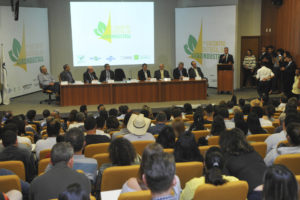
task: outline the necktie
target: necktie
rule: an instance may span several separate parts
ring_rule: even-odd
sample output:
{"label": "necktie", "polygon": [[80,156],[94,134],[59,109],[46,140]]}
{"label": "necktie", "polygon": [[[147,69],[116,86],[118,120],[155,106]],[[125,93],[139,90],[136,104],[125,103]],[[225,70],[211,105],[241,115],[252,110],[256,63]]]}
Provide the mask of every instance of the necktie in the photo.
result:
{"label": "necktie", "polygon": [[145,79],[147,79],[148,78],[147,71],[144,71]]}
{"label": "necktie", "polygon": [[94,76],[93,78],[92,74],[89,73],[89,75],[92,81],[93,79],[94,81]]}
{"label": "necktie", "polygon": [[228,54],[226,54],[226,64],[228,59]]}
{"label": "necktie", "polygon": [[197,69],[194,68],[194,69],[196,76],[196,77],[200,77]]}
{"label": "necktie", "polygon": [[183,70],[179,70],[180,72],[180,76],[183,76],[182,71]]}
{"label": "necktie", "polygon": [[162,70],[160,70],[161,75],[161,79],[165,78],[164,77],[164,71]]}
{"label": "necktie", "polygon": [[106,71],[107,80],[110,80],[110,75],[109,71]]}

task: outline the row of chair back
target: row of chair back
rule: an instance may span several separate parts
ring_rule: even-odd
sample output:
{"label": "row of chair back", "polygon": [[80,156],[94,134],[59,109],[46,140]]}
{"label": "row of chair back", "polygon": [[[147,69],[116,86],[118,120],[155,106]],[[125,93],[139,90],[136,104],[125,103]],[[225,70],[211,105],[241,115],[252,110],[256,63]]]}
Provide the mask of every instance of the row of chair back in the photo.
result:
{"label": "row of chair back", "polygon": [[[107,191],[112,190],[121,189],[123,185],[129,178],[133,177],[137,177],[139,168],[141,166],[137,165],[132,165],[130,166],[117,166],[108,168],[104,170],[102,177],[101,187],[101,191]],[[181,187],[184,188],[186,183],[187,182],[191,179],[195,177],[199,177],[202,176],[203,170],[203,163],[201,162],[187,162],[183,163],[176,163],[176,174],[179,178],[181,182]]]}
{"label": "row of chair back", "polygon": [[[221,200],[219,199],[226,200],[243,200],[247,199],[248,187],[248,183],[245,181],[236,181],[232,182],[228,182],[220,186],[215,186],[211,184],[204,184],[199,186],[196,190],[194,196],[193,200]],[[144,191],[132,192],[128,193],[124,193],[119,196],[118,200],[151,200],[151,193],[148,189]]]}

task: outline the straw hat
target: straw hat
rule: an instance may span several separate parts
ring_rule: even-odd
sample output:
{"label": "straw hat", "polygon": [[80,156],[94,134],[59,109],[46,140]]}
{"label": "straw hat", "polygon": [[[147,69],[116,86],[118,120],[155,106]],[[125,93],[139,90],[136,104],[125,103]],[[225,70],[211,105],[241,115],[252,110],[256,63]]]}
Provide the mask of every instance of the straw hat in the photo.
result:
{"label": "straw hat", "polygon": [[127,125],[127,129],[133,134],[138,135],[144,135],[147,131],[151,122],[151,120],[147,118],[145,118],[143,114],[138,114],[140,115],[134,114],[132,114]]}

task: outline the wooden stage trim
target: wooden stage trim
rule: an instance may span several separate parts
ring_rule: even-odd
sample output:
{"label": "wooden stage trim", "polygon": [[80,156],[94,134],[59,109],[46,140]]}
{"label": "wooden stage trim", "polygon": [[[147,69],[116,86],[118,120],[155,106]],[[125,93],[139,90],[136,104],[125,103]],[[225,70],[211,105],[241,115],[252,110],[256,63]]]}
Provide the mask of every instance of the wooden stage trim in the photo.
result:
{"label": "wooden stage trim", "polygon": [[81,105],[86,104],[86,105],[105,104],[135,103],[150,102],[180,101],[195,100],[206,99],[207,93],[207,80],[193,80],[185,81],[173,80],[168,82],[164,81],[151,82],[147,81],[143,81],[136,83],[115,83],[107,84],[109,83],[95,84],[71,85],[60,85],[60,98],[61,106]]}

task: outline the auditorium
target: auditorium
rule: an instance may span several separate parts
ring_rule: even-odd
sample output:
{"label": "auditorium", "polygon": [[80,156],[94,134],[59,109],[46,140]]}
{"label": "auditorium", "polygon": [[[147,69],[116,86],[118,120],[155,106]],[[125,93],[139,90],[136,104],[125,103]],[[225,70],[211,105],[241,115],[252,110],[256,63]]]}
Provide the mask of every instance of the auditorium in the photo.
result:
{"label": "auditorium", "polygon": [[0,0],[0,200],[247,200],[300,200],[300,0],[63,0]]}

